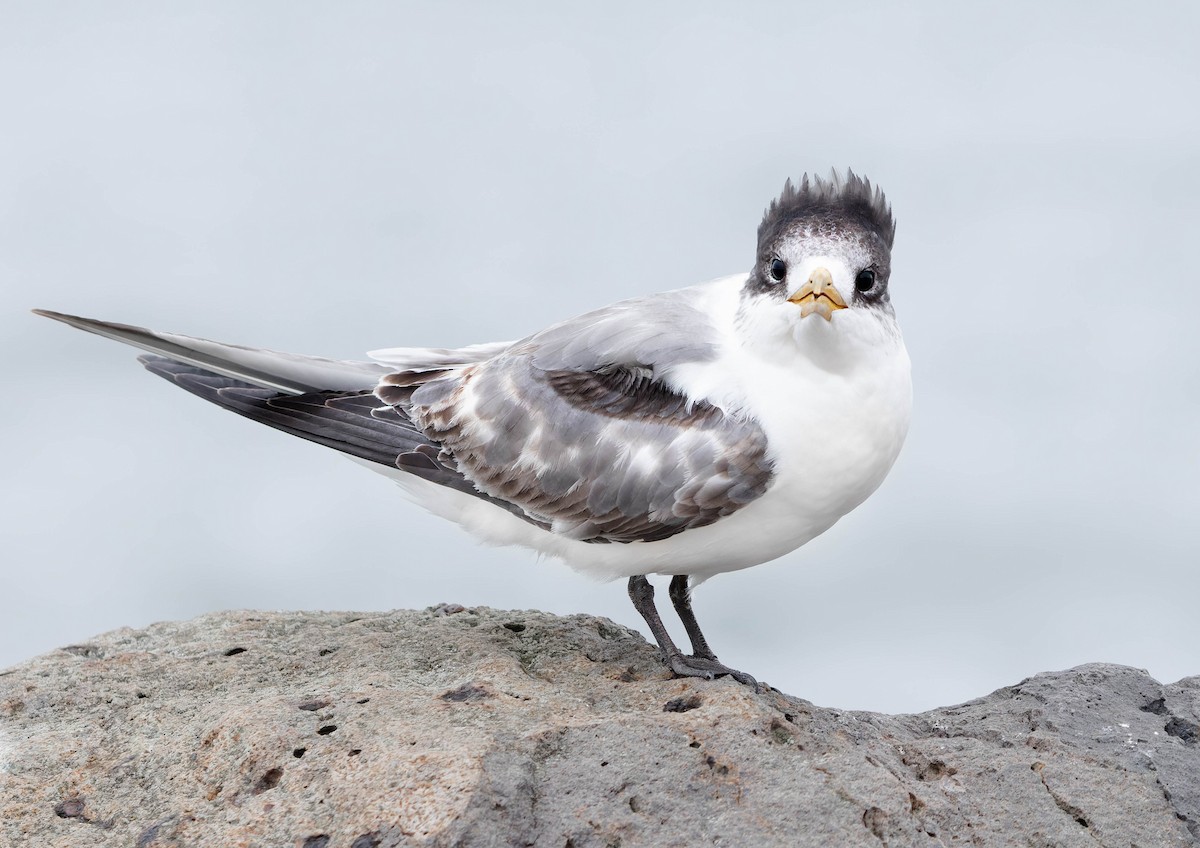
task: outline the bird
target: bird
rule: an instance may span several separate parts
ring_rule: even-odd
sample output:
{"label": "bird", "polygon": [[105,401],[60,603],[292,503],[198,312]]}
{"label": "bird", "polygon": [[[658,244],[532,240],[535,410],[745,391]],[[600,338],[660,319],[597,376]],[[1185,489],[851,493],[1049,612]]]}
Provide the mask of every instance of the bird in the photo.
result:
{"label": "bird", "polygon": [[[524,546],[601,580],[625,579],[632,604],[646,622],[673,676],[712,679],[725,676],[758,689],[755,677],[721,663],[701,630],[692,607],[692,590],[710,577],[776,560],[823,533],[877,490],[897,458],[909,428],[912,406],[911,366],[891,300],[890,281],[895,222],[890,205],[879,187],[848,169],[788,181],[762,214],[750,270],[700,284],[621,301],[555,324],[521,339],[452,349],[400,347],[369,352],[365,360],[345,361],[259,349],[42,310],[34,312],[147,351],[138,358],[149,371],[227,410],[340,452],[394,479],[408,498],[488,543]],[[692,646],[689,654],[678,647],[663,624],[648,575],[670,576],[668,596]]]}

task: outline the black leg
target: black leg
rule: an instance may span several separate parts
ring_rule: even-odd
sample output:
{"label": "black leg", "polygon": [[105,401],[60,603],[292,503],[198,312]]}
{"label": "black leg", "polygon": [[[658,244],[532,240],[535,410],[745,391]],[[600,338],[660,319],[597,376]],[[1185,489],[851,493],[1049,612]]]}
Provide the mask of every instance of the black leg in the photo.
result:
{"label": "black leg", "polygon": [[669,589],[669,595],[673,605],[687,633],[692,645],[695,656],[713,660],[718,659],[712,651],[699,627],[691,606],[689,585],[689,577],[685,575],[677,575],[672,578]]}
{"label": "black leg", "polygon": [[[759,684],[750,676],[723,665],[708,651],[709,656],[684,656],[670,637],[657,611],[654,601],[654,587],[641,575],[630,577],[628,588],[629,595],[636,609],[646,621],[663,653],[667,664],[676,675],[686,677],[698,677],[709,679],[728,674],[739,682],[757,689]],[[697,635],[699,630],[695,623],[694,616],[690,616]]]}
{"label": "black leg", "polygon": [[681,653],[669,635],[661,619],[654,603],[654,588],[644,576],[635,576],[630,578],[628,586],[629,595],[635,608],[648,624],[654,637],[669,664],[673,656],[680,656]]}

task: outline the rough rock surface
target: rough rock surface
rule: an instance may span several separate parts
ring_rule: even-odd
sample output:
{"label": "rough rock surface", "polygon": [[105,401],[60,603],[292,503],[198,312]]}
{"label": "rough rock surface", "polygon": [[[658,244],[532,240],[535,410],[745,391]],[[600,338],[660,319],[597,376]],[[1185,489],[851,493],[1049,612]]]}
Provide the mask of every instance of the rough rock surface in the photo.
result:
{"label": "rough rock surface", "polygon": [[375,846],[873,846],[1186,846],[1200,844],[1200,676],[1163,687],[1140,670],[1103,664],[1036,676],[975,701],[918,715],[892,716],[827,709],[774,691],[759,695],[731,681],[670,680],[643,637],[602,618],[447,607],[390,613],[229,613],[108,634],[0,672],[0,843],[4,846],[247,846],[313,848],[371,848]]}

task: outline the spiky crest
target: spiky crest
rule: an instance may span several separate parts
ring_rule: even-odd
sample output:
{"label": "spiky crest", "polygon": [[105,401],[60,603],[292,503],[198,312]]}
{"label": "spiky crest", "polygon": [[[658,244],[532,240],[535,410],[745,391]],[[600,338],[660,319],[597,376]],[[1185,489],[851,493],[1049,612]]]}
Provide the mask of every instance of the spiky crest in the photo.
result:
{"label": "spiky crest", "polygon": [[844,176],[833,169],[828,179],[805,173],[797,186],[789,179],[779,197],[771,202],[758,229],[759,246],[775,235],[783,225],[798,218],[824,216],[847,215],[875,230],[890,250],[894,240],[895,224],[890,207],[883,193],[868,180],[847,169]]}

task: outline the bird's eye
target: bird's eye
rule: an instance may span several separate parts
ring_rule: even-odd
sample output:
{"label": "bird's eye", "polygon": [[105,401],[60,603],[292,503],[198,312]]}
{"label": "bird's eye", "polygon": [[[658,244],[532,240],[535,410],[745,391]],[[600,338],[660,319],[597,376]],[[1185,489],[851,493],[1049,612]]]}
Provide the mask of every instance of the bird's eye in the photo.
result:
{"label": "bird's eye", "polygon": [[783,260],[776,258],[770,263],[769,271],[771,278],[776,282],[781,282],[786,278],[787,272],[787,265]]}
{"label": "bird's eye", "polygon": [[869,292],[875,286],[875,273],[872,269],[868,268],[859,272],[855,280],[855,286],[857,291],[861,293]]}

